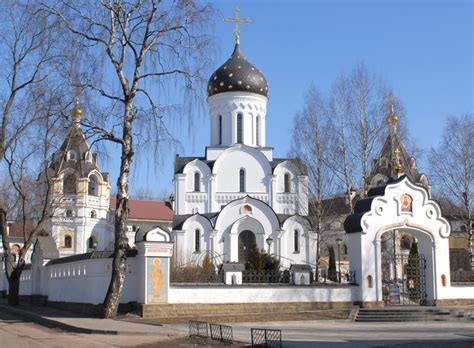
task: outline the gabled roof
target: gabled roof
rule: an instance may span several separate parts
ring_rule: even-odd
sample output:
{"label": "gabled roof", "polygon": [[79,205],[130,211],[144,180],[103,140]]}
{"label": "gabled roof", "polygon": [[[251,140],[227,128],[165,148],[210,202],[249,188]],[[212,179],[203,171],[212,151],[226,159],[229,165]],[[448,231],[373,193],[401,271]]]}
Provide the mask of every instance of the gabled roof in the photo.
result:
{"label": "gabled roof", "polygon": [[[169,202],[164,201],[152,200],[129,200],[129,219],[134,220],[144,220],[159,221],[172,222],[174,213]],[[110,203],[109,205],[111,210],[115,210],[116,204],[116,198],[110,198]]]}
{"label": "gabled roof", "polygon": [[[390,163],[392,156],[392,144],[390,134],[386,139],[378,156],[373,162],[370,178],[371,179],[378,174],[381,174],[388,178],[391,177],[391,167],[394,163]],[[407,176],[412,182],[418,183],[422,175],[413,163],[414,159],[408,152],[398,134],[394,134],[394,147],[393,151],[399,148],[400,152],[400,161],[402,168],[402,173]],[[389,161],[386,166],[381,166],[381,158],[385,158]]]}
{"label": "gabled roof", "polygon": [[[92,154],[90,151],[90,147],[83,131],[79,124],[73,124],[71,127],[69,132],[61,146],[54,155],[50,167],[53,171],[55,175],[57,175],[66,169],[69,168],[73,169],[81,177],[87,177],[92,170],[96,170],[100,172],[100,169],[97,163],[96,154]],[[67,161],[67,154],[71,149],[76,153],[77,159],[74,161]],[[85,157],[88,151],[91,155],[91,161],[86,161]],[[101,173],[105,181],[108,181],[108,173]]]}
{"label": "gabled roof", "polygon": [[9,223],[8,224],[9,237],[14,237],[23,238],[23,226],[25,226],[26,236],[27,239],[28,237],[34,227],[34,223],[33,220],[26,220],[25,224],[21,221],[17,221]]}

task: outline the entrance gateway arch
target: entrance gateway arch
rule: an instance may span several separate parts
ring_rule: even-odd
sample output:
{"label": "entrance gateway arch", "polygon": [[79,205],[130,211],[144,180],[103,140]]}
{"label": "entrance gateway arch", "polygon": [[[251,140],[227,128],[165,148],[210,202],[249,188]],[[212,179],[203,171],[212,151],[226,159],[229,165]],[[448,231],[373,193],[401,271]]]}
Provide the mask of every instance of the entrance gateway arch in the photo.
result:
{"label": "entrance gateway arch", "polygon": [[[448,298],[450,279],[449,252],[449,237],[451,230],[449,222],[442,216],[440,207],[437,202],[431,200],[428,191],[424,188],[411,182],[405,175],[397,179],[388,181],[386,185],[370,189],[367,198],[359,200],[354,207],[354,213],[348,216],[343,224],[348,237],[348,250],[351,269],[355,271],[356,281],[359,286],[359,302],[364,307],[377,307],[387,305],[387,298],[398,296],[398,303],[407,303],[400,300],[400,296],[415,300],[409,304],[435,305],[437,300]],[[393,231],[401,232],[413,236],[418,246],[418,255],[408,256],[408,262],[398,264],[395,249],[392,269],[394,273],[392,287],[388,283],[386,265],[382,260],[383,248],[382,242],[383,236]]]}

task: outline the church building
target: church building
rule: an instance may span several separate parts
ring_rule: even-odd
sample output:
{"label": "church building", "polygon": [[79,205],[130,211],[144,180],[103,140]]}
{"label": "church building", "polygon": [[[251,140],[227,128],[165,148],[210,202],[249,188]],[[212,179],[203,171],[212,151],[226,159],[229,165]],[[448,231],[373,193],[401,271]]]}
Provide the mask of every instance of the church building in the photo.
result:
{"label": "church building", "polygon": [[267,146],[265,128],[267,118],[268,84],[263,73],[248,61],[241,50],[237,30],[236,43],[231,57],[211,75],[207,87],[210,124],[210,143],[202,157],[176,157],[174,178],[175,202],[175,213],[172,233],[175,244],[176,261],[180,264],[198,263],[207,254],[216,265],[225,262],[247,262],[253,249],[257,248],[270,254],[281,261],[282,266],[288,267],[292,264],[307,264],[314,267],[316,260],[316,238],[308,219],[308,178],[305,166],[296,158],[274,158],[272,147]]}

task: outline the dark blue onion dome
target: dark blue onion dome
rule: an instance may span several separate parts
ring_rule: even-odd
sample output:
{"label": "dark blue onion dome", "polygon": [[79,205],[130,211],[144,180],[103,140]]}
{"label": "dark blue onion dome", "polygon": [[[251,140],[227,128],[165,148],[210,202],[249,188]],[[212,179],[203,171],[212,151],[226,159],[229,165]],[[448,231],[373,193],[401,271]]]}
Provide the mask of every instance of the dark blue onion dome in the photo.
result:
{"label": "dark blue onion dome", "polygon": [[256,93],[268,97],[268,84],[263,74],[254,66],[246,60],[241,51],[238,43],[237,42],[231,57],[220,67],[213,73],[208,83],[208,97],[221,93],[236,91],[242,91]]}

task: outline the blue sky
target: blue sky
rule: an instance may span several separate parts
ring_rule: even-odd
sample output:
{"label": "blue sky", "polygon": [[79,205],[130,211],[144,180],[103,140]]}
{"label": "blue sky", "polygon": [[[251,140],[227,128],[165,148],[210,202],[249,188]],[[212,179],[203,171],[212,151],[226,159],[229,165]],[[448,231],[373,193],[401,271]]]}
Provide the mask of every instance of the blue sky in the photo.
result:
{"label": "blue sky", "polygon": [[[270,96],[267,111],[267,146],[274,146],[276,157],[285,157],[290,145],[293,116],[301,107],[304,93],[312,82],[323,92],[328,91],[332,83],[341,71],[349,72],[357,63],[363,61],[371,71],[382,75],[388,85],[392,87],[405,106],[409,131],[416,144],[425,149],[436,145],[447,115],[473,111],[474,89],[473,49],[474,44],[473,2],[457,0],[406,0],[390,1],[374,0],[370,1],[348,0],[325,1],[295,0],[230,0],[214,2],[217,12],[215,27],[216,50],[212,55],[216,70],[230,55],[234,45],[233,25],[223,23],[223,17],[234,17],[234,7],[240,6],[242,18],[250,17],[253,23],[242,26],[241,47],[247,58],[264,73],[269,83]],[[209,141],[209,120],[206,115],[197,120],[193,133],[176,133],[182,140],[183,150],[166,152],[158,168],[146,169],[135,167],[131,188],[151,187],[157,196],[164,191],[172,192],[173,164],[175,151],[182,156],[203,156],[205,147]],[[114,184],[116,176],[113,164],[102,169],[111,171]]]}

